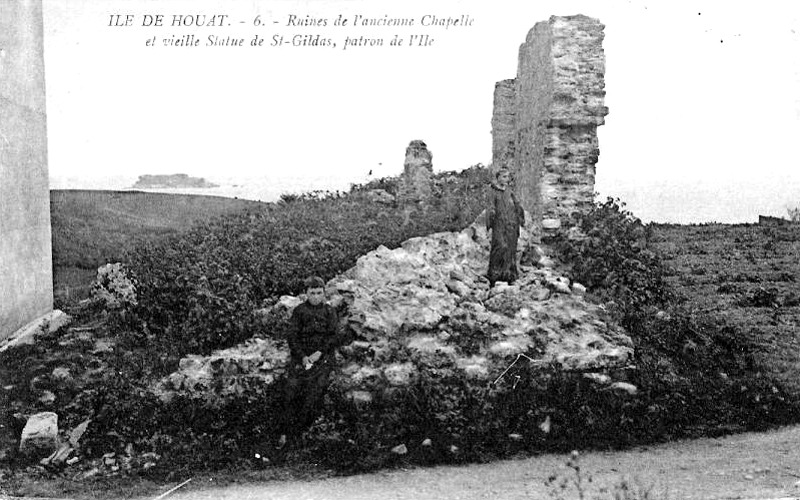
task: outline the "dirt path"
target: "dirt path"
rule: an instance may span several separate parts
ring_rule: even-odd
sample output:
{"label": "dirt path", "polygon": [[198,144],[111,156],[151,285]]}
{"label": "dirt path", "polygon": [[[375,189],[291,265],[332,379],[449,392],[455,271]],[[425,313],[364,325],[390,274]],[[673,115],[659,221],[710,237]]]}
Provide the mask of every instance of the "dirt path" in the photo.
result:
{"label": "dirt path", "polygon": [[[588,485],[586,498],[594,498],[600,487],[618,484],[625,478],[634,486],[653,487],[650,498],[663,499],[701,499],[800,498],[800,426],[764,433],[748,433],[725,438],[683,441],[622,452],[598,452],[581,455],[580,463],[584,480],[591,476],[593,482]],[[169,500],[232,499],[414,499],[495,499],[550,498],[545,481],[554,473],[575,477],[565,465],[567,456],[548,455],[533,458],[459,467],[441,467],[394,471],[365,475],[309,481],[271,482],[214,488],[207,479],[196,478],[184,488],[168,496]],[[579,498],[574,489],[563,495],[565,499]],[[612,498],[606,494],[599,498]]]}

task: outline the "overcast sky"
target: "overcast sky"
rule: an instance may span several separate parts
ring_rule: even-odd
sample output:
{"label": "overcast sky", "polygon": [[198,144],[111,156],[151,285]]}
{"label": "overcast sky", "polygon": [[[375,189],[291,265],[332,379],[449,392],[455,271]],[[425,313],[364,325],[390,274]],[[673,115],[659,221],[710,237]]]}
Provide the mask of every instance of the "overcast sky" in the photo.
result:
{"label": "overcast sky", "polygon": [[[597,189],[603,195],[622,196],[642,219],[680,222],[756,220],[758,213],[785,215],[787,205],[800,203],[800,21],[797,2],[644,2],[619,0],[491,2],[447,0],[438,2],[333,0],[148,1],[43,0],[50,173],[53,177],[127,175],[183,172],[198,176],[337,177],[361,181],[370,169],[378,176],[400,174],[408,141],[421,138],[430,146],[435,170],[451,170],[491,161],[491,120],[494,83],[516,75],[518,48],[533,25],[554,15],[587,14],[605,23],[606,104],[611,110],[599,132],[601,154],[597,169]],[[331,26],[337,15],[374,17],[471,16],[471,27],[360,28]],[[387,43],[395,33],[404,38],[419,32],[435,39],[430,47],[341,47],[346,36],[383,37]],[[231,25],[221,28],[172,28],[172,14],[226,14]],[[268,46],[274,34],[320,35],[337,41],[337,48]],[[257,33],[266,39],[262,47],[204,47],[209,34],[249,40]],[[191,34],[201,39],[201,47],[147,47],[145,40]],[[290,15],[328,19],[328,26],[286,27]],[[108,26],[111,14],[134,14],[133,27]],[[142,27],[143,14],[163,14],[165,27]],[[257,14],[263,26],[254,26]]]}

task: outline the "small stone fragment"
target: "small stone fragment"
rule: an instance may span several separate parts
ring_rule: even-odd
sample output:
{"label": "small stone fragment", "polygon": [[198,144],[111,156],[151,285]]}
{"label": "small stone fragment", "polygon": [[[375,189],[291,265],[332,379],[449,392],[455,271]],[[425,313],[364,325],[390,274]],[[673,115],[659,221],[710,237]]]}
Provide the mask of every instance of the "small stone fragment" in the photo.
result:
{"label": "small stone fragment", "polygon": [[84,472],[80,474],[76,477],[76,480],[83,480],[91,478],[100,474],[100,470],[97,466],[93,468]]}
{"label": "small stone fragment", "polygon": [[92,352],[94,354],[100,354],[113,351],[113,342],[109,340],[105,339],[99,339],[95,341],[94,348]]}
{"label": "small stone fragment", "polygon": [[622,394],[631,395],[631,396],[637,394],[638,388],[634,385],[629,383],[623,382],[616,382],[610,385],[610,389],[618,393]]}
{"label": "small stone fragment", "polygon": [[543,301],[547,300],[550,296],[551,293],[549,289],[545,288],[541,288],[534,294],[534,299],[538,301]]}
{"label": "small stone fragment", "polygon": [[469,295],[471,291],[469,287],[464,282],[450,279],[446,284],[447,289],[451,292],[462,297],[465,297]]}
{"label": "small stone fragment", "polygon": [[384,369],[384,375],[391,386],[405,386],[409,385],[413,376],[416,372],[416,369],[413,363],[407,362],[402,364],[396,363],[392,364]]}
{"label": "small stone fragment", "polygon": [[347,393],[347,397],[357,404],[367,404],[371,403],[373,398],[371,393],[367,391],[355,390],[357,391],[351,391]]}
{"label": "small stone fragment", "polygon": [[610,383],[611,379],[608,375],[599,373],[589,372],[591,373],[583,373],[583,377],[588,379],[596,383],[600,384],[605,385]]}
{"label": "small stone fragment", "polygon": [[573,293],[579,295],[583,295],[585,294],[587,290],[585,286],[579,283],[575,282],[576,283],[573,283],[571,288]]}
{"label": "small stone fragment", "polygon": [[48,457],[41,460],[40,463],[42,465],[59,465],[65,462],[74,450],[72,447],[67,444],[61,444],[58,450],[52,454]]}
{"label": "small stone fragment", "polygon": [[55,402],[56,398],[55,394],[52,392],[48,390],[46,390],[38,400],[42,403],[48,405],[49,405]]}
{"label": "small stone fragment", "polygon": [[62,367],[58,367],[53,370],[51,375],[54,380],[62,381],[67,382],[72,381],[72,377],[68,368]]}
{"label": "small stone fragment", "polygon": [[556,292],[564,294],[570,294],[572,293],[569,285],[565,282],[558,280],[560,281],[550,281],[546,284]]}
{"label": "small stone fragment", "polygon": [[545,229],[559,229],[561,226],[561,222],[559,219],[551,218],[547,218],[542,220],[542,227]]}
{"label": "small stone fragment", "polygon": [[404,455],[408,452],[407,448],[405,444],[401,444],[397,446],[396,446],[391,449],[391,452],[400,455]]}
{"label": "small stone fragment", "polygon": [[539,425],[540,430],[545,433],[549,433],[551,428],[551,421],[550,416],[547,416],[543,422]]}
{"label": "small stone fragment", "polygon": [[33,415],[28,419],[22,432],[19,449],[20,453],[30,456],[46,457],[58,450],[58,415],[52,412],[43,412]]}

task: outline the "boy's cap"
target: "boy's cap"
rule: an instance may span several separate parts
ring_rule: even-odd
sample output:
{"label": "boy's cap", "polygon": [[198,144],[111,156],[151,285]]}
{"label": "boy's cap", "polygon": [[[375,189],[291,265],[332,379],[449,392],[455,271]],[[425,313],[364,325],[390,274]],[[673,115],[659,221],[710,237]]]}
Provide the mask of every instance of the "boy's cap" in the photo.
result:
{"label": "boy's cap", "polygon": [[310,277],[305,280],[306,289],[317,288],[325,288],[325,283],[320,277],[314,276],[315,277]]}

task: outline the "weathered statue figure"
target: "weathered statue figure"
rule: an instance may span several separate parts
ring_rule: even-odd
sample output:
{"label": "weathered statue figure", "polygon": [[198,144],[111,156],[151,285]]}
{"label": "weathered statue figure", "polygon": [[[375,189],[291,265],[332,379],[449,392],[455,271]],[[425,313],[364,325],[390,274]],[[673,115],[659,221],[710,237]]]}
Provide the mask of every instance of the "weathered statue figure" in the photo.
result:
{"label": "weathered statue figure", "polygon": [[517,244],[520,232],[520,228],[524,223],[524,210],[509,187],[510,173],[506,168],[500,168],[496,174],[496,182],[491,185],[490,199],[486,217],[487,229],[492,231],[489,267],[487,276],[492,287],[498,281],[511,283],[518,278],[517,257]]}

